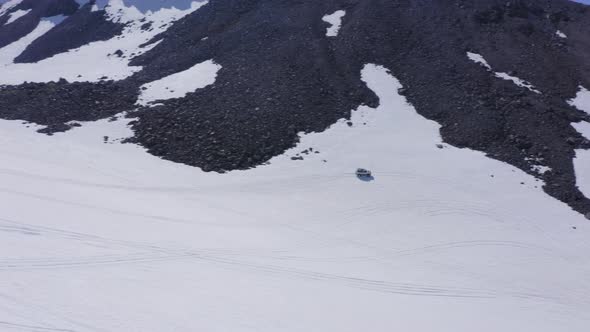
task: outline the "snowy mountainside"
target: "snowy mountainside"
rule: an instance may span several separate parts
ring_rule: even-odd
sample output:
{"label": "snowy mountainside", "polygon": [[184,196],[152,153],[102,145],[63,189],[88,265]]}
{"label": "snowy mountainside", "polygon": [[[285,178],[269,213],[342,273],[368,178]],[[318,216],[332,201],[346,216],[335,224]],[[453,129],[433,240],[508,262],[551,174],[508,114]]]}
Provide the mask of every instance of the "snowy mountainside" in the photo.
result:
{"label": "snowy mountainside", "polygon": [[[387,1],[377,0],[211,0],[207,1],[69,0],[8,0],[0,10],[0,80],[0,271],[0,331],[390,331],[399,327],[409,331],[586,331],[590,323],[590,214],[590,7],[564,0]],[[355,177],[358,167],[371,169],[373,177]]]}
{"label": "snowy mountainside", "polygon": [[[82,1],[74,5],[81,7],[50,30],[44,20],[35,31],[22,30],[23,37],[0,49],[2,62],[0,117],[24,120],[46,126],[45,134],[69,129],[72,121],[96,120],[124,112],[136,120],[132,124],[135,135],[127,141],[142,145],[155,156],[217,172],[246,169],[265,163],[295,145],[301,132],[321,132],[360,105],[377,106],[374,94],[359,83],[358,73],[365,63],[383,64],[395,72],[406,87],[404,93],[421,114],[440,123],[443,139],[454,146],[474,149],[515,166],[545,182],[544,191],[585,215],[590,209],[590,200],[579,190],[574,163],[576,151],[590,149],[590,142],[571,125],[590,121],[590,115],[566,102],[589,85],[588,7],[569,1],[472,1],[394,2],[346,0],[315,1],[225,0],[159,3],[178,7],[153,8],[153,3],[112,0],[108,2]],[[195,75],[194,68],[201,68],[208,84],[184,91],[170,85],[155,93],[150,105],[138,100],[147,86],[161,86],[157,82]],[[71,5],[71,0],[36,1],[37,7],[49,8],[47,4]],[[5,10],[3,21],[15,10],[24,10],[23,3]],[[84,97],[79,100],[61,99],[58,92]],[[486,61],[487,68],[469,58],[474,53]],[[110,98],[108,91],[117,91],[118,98]],[[23,20],[28,14],[0,30]]]}
{"label": "snowy mountainside", "polygon": [[[322,133],[303,135],[299,144],[266,165],[250,170],[219,174],[155,158],[136,145],[118,143],[133,134],[126,119],[90,121],[63,133],[46,136],[36,133],[37,126],[23,126],[20,121],[0,121],[0,148],[4,162],[0,168],[0,201],[7,202],[0,217],[2,288],[0,330],[117,331],[196,331],[316,331],[390,331],[393,325],[416,331],[488,331],[519,330],[584,332],[590,322],[588,238],[590,227],[583,217],[541,192],[540,181],[504,163],[486,157],[482,153],[441,144],[439,125],[420,116],[397,91],[402,85],[385,67],[369,64],[361,70],[361,79],[379,98],[379,108],[361,107],[351,113],[352,128],[343,119]],[[361,182],[351,172],[360,164],[373,169],[375,181]],[[294,162],[290,158],[311,149],[304,161]]]}

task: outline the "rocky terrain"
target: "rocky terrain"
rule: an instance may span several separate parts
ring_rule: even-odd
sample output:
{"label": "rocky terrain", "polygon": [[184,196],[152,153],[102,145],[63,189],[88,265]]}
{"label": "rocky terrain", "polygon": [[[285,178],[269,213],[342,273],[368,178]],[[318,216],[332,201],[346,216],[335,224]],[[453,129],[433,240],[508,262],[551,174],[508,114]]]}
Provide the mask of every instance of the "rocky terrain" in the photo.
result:
{"label": "rocky terrain", "polygon": [[[589,115],[568,104],[582,86],[590,88],[590,11],[587,6],[564,0],[464,0],[413,1],[409,0],[210,0],[208,4],[177,21],[144,45],[145,51],[140,54],[113,54],[132,58],[130,65],[143,68],[129,77],[118,81],[33,83],[5,86],[0,89],[0,118],[27,120],[47,127],[45,133],[67,130],[70,122],[97,120],[125,112],[133,118],[134,142],[147,148],[150,153],[166,159],[218,172],[256,167],[297,144],[299,132],[321,132],[340,119],[350,117],[350,111],[361,105],[377,106],[379,100],[360,80],[361,68],[368,63],[377,63],[390,69],[405,87],[401,91],[423,116],[440,123],[443,140],[452,145],[485,152],[489,157],[511,164],[543,180],[546,192],[582,213],[590,212],[590,200],[577,189],[573,161],[576,149],[590,149],[590,142],[574,129],[571,124],[590,120]],[[28,46],[14,62],[35,62],[94,41],[117,38],[126,24],[109,20],[105,10],[92,11],[93,2],[80,7],[72,0],[24,1],[0,18],[0,48],[31,32],[42,17],[69,15],[64,21]],[[179,98],[163,100],[156,105],[140,106],[135,104],[142,86],[210,59],[221,65],[215,83]],[[326,36],[327,23],[321,18],[338,10],[345,10],[341,28],[335,37]],[[32,9],[27,17],[6,25],[7,14],[18,9]],[[530,88],[498,77],[494,72],[529,82]],[[468,53],[482,55],[489,68],[469,58]],[[539,166],[548,168],[544,173],[536,171]],[[146,22],[145,31],[153,28]]]}

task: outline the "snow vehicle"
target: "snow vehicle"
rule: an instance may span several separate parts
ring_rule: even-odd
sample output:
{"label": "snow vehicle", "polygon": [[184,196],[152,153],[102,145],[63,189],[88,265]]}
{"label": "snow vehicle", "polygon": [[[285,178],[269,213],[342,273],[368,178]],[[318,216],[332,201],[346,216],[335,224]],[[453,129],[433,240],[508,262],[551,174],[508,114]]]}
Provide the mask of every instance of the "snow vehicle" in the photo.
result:
{"label": "snow vehicle", "polygon": [[360,168],[359,167],[356,171],[357,178],[358,177],[371,177],[372,175],[371,171],[366,169]]}

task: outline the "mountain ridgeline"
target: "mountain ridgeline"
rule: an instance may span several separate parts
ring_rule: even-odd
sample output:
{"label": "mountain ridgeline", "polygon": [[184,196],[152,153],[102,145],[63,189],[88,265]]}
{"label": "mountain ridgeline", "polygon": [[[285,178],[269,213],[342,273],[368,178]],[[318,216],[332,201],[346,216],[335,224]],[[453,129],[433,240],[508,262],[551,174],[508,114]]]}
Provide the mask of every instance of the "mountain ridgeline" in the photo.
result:
{"label": "mountain ridgeline", "polygon": [[[144,146],[152,154],[169,160],[219,172],[250,168],[264,163],[295,145],[301,132],[321,132],[340,119],[349,119],[351,111],[361,105],[378,106],[379,100],[361,81],[360,72],[366,63],[375,63],[388,68],[404,87],[400,91],[421,115],[440,124],[445,143],[484,152],[490,157],[513,165],[544,181],[546,192],[584,214],[590,212],[590,200],[577,189],[573,161],[576,149],[590,149],[590,142],[574,129],[571,123],[590,122],[590,115],[569,104],[581,87],[590,87],[590,7],[564,0],[211,0],[207,4],[176,21],[143,45],[144,51],[129,55],[129,65],[142,68],[128,77],[118,80],[33,82],[0,86],[0,118],[24,120],[47,126],[42,132],[48,133],[69,130],[71,121],[90,121],[106,118],[124,112],[133,119],[134,137],[128,141]],[[28,45],[14,58],[14,63],[23,65],[43,61],[88,44],[117,38],[130,23],[112,19],[104,8],[97,8],[93,0],[81,6],[73,0],[24,0],[0,16],[0,48],[17,41],[33,31],[42,18],[63,15],[65,19]],[[214,83],[179,98],[161,100],[156,104],[144,106],[136,104],[142,86],[211,59],[221,66]],[[330,24],[321,18],[340,10],[345,12],[338,35],[326,36]],[[24,17],[7,25],[10,14],[18,10],[32,10]],[[548,171],[541,173],[534,170],[534,165],[547,167]],[[147,31],[153,28],[147,20],[141,28]],[[474,55],[480,55],[486,60],[474,61]]]}

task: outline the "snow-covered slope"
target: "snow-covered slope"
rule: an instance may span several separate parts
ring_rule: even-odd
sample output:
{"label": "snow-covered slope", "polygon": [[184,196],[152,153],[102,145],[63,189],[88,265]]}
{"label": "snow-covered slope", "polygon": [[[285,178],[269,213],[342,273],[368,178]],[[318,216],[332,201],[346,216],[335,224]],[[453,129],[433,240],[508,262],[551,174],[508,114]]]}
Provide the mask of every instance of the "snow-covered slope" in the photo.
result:
{"label": "snow-covered slope", "polygon": [[[144,45],[155,36],[170,27],[173,22],[195,11],[207,3],[194,1],[188,9],[184,10],[173,8],[162,8],[158,11],[143,13],[134,6],[127,6],[123,0],[110,0],[105,9],[109,20],[116,23],[127,24],[121,34],[105,41],[97,41],[69,51],[35,63],[16,64],[5,58],[4,65],[0,79],[0,85],[16,85],[25,82],[44,82],[57,81],[61,78],[65,78],[70,82],[95,82],[106,79],[119,80],[126,78],[141,70],[141,67],[129,66],[130,59],[151,49],[157,44]],[[38,30],[37,29],[13,44],[28,46],[34,39],[39,37]]]}
{"label": "snow-covered slope", "polygon": [[[16,121],[0,121],[0,202],[4,202],[0,214],[0,290],[0,330],[51,331],[386,331],[401,329],[408,331],[586,331],[590,323],[590,243],[590,227],[582,216],[541,192],[539,181],[511,166],[488,158],[481,153],[440,144],[439,125],[418,115],[396,91],[401,85],[385,67],[369,64],[362,69],[362,79],[381,101],[377,110],[364,106],[352,113],[351,126],[342,120],[323,133],[303,135],[297,147],[256,169],[225,174],[209,173],[153,157],[135,145],[121,144],[119,140],[132,134],[123,119],[86,123],[68,132],[46,137]],[[352,174],[358,166],[374,170],[374,181],[363,182]],[[299,154],[304,160],[290,160]]]}

